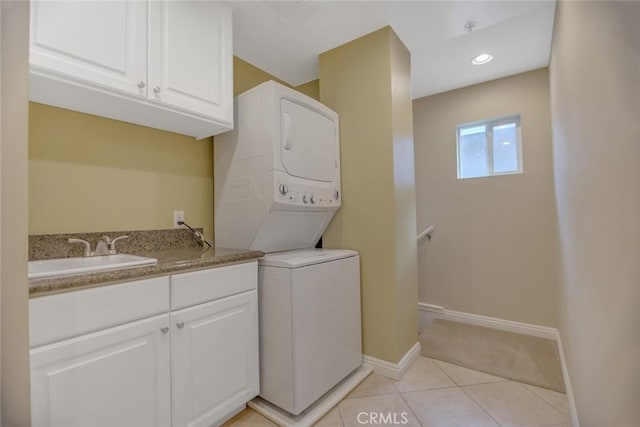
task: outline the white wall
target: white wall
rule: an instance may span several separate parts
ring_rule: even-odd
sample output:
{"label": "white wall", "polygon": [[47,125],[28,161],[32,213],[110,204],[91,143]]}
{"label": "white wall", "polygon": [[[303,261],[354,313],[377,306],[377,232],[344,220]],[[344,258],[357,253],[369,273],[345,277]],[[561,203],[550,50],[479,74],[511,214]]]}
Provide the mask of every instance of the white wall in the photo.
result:
{"label": "white wall", "polygon": [[[436,231],[431,242],[422,244],[419,253],[419,296],[421,302],[442,306],[448,309],[546,326],[557,326],[556,283],[555,266],[557,243],[553,181],[548,69],[544,68],[420,99],[414,101],[414,127],[417,213],[418,231],[435,224]],[[456,125],[503,116],[521,114],[524,174],[457,180]]]}
{"label": "white wall", "polygon": [[640,254],[640,55],[640,2],[582,2],[562,1],[558,3],[550,66],[555,180],[560,234],[561,264],[559,291],[560,330],[581,427],[635,427],[640,426]]}

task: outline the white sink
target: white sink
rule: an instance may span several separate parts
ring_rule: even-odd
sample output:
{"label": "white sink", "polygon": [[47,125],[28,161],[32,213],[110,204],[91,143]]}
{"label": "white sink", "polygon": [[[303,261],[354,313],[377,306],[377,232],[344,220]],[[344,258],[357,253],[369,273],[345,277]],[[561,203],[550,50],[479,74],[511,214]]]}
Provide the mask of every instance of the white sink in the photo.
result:
{"label": "white sink", "polygon": [[44,278],[82,274],[122,269],[156,264],[158,259],[145,257],[123,254],[118,254],[114,255],[53,259],[48,260],[32,261],[28,262],[28,279],[40,278]]}

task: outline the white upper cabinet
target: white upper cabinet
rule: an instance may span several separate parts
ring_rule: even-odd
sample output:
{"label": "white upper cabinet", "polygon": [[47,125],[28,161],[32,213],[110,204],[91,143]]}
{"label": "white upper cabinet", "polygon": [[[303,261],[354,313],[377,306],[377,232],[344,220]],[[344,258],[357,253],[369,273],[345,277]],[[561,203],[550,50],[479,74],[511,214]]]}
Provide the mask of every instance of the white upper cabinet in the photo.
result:
{"label": "white upper cabinet", "polygon": [[30,75],[30,99],[37,102],[202,138],[233,129],[232,31],[231,10],[219,2],[161,0],[143,1],[93,1],[89,2],[36,0],[31,2]]}
{"label": "white upper cabinet", "polygon": [[232,58],[231,16],[220,3],[211,1],[196,1],[190,2],[165,1],[150,3],[149,76],[149,98],[151,102],[162,104],[206,117],[224,117],[232,115],[232,84],[224,84],[232,81],[232,63],[224,58]]}
{"label": "white upper cabinet", "polygon": [[146,91],[138,85],[147,81],[147,62],[146,58],[147,46],[147,5],[143,2],[63,2],[33,1],[31,5],[32,9],[30,35],[30,64],[32,70],[56,72],[67,78],[141,98],[146,98]]}

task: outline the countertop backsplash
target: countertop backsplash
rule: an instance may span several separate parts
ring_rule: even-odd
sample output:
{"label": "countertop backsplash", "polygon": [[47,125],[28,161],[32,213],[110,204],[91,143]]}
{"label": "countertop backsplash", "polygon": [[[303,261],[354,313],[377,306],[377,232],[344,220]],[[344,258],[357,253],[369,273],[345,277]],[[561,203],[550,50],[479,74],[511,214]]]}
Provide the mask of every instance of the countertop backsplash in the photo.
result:
{"label": "countertop backsplash", "polygon": [[[29,235],[29,260],[39,260],[60,258],[79,257],[83,256],[84,246],[80,244],[67,242],[69,238],[86,239],[94,249],[97,242],[104,236],[108,236],[112,239],[126,234],[130,238],[119,240],[116,244],[117,253],[125,253],[135,255],[173,249],[196,248],[201,246],[189,230],[185,229],[164,229],[162,230],[120,231],[56,234]],[[202,233],[202,228],[195,228]]]}

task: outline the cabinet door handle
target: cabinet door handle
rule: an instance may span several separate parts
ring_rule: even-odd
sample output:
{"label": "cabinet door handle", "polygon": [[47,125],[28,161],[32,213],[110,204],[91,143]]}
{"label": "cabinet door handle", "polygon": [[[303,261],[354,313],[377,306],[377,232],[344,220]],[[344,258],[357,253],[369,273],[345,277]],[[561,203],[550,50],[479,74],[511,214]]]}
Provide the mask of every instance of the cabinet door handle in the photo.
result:
{"label": "cabinet door handle", "polygon": [[161,89],[159,86],[155,86],[153,89],[153,92],[157,94],[160,93]]}
{"label": "cabinet door handle", "polygon": [[163,334],[167,334],[169,331],[169,327],[163,327],[162,326],[161,331]]}
{"label": "cabinet door handle", "polygon": [[284,135],[284,139],[285,143],[284,148],[286,150],[291,150],[293,141],[293,133],[292,122],[290,114],[286,112],[283,112],[284,130],[283,128]]}
{"label": "cabinet door handle", "polygon": [[144,81],[140,81],[137,86],[139,87],[137,88],[143,89],[146,85]]}
{"label": "cabinet door handle", "polygon": [[177,328],[182,329],[184,326],[184,322],[180,322],[176,323]]}

